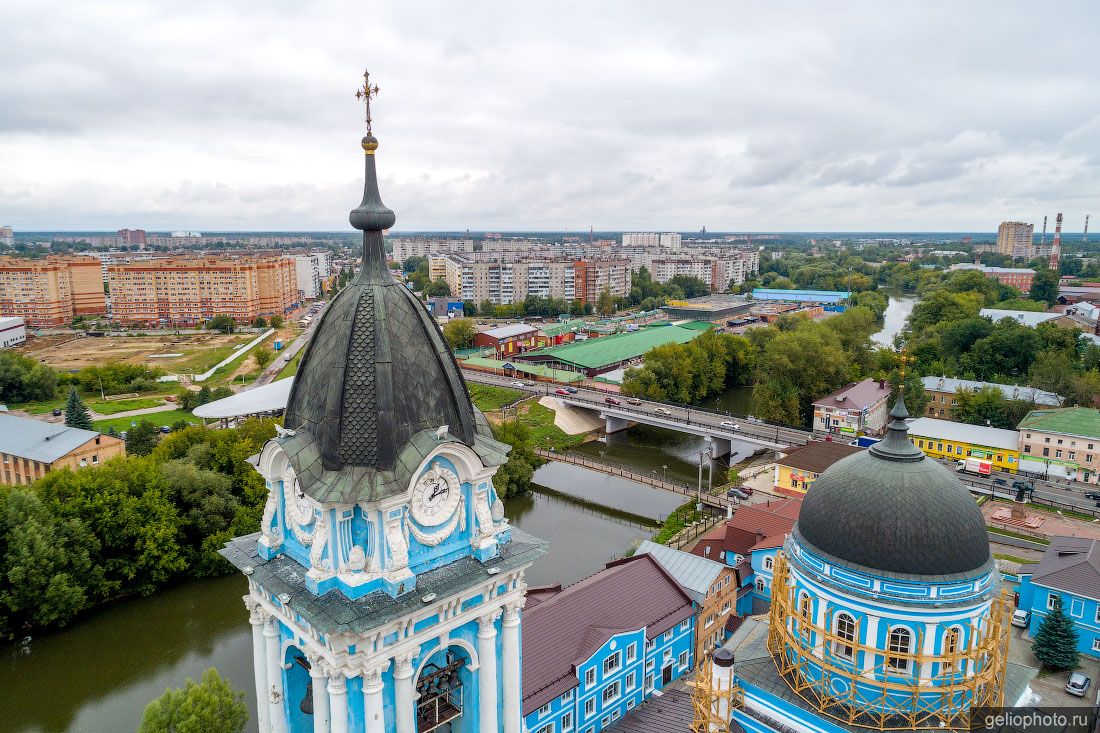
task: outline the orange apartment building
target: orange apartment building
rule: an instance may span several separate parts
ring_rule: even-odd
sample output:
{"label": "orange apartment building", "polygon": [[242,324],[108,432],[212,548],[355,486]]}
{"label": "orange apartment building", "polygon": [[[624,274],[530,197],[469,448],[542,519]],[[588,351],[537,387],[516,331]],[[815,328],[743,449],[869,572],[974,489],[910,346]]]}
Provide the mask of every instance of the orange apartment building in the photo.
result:
{"label": "orange apartment building", "polygon": [[295,258],[275,255],[271,256],[217,257],[184,257],[113,264],[108,267],[112,319],[124,324],[159,325],[195,325],[220,314],[230,315],[238,323],[248,323],[260,316],[284,315],[299,302]]}
{"label": "orange apartment building", "polygon": [[125,440],[88,430],[0,413],[0,485],[25,485],[43,477],[47,472],[64,468],[76,469],[88,466],[97,466],[110,459],[125,454]]}
{"label": "orange apartment building", "polygon": [[97,258],[83,256],[50,256],[43,259],[26,259],[0,257],[0,315],[23,317],[28,327],[39,328],[67,325],[77,316],[101,315],[106,313],[106,302],[101,274],[101,264]]}

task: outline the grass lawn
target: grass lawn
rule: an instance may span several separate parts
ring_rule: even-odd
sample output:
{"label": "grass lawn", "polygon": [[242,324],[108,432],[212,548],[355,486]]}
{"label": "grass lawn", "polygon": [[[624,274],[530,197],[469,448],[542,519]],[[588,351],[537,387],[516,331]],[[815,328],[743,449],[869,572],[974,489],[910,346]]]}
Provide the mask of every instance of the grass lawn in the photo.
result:
{"label": "grass lawn", "polygon": [[516,390],[474,383],[468,383],[469,391],[474,405],[484,412],[500,410],[502,406],[510,405],[524,397],[524,393]]}
{"label": "grass lawn", "polygon": [[1020,564],[1034,563],[1035,561],[1025,558],[1009,554],[993,553],[994,558],[996,558]]}
{"label": "grass lawn", "polygon": [[196,417],[188,411],[181,411],[177,409],[148,414],[129,417],[116,417],[93,421],[93,429],[100,432],[107,433],[112,426],[118,433],[129,430],[133,424],[140,423],[143,419],[159,427],[166,425],[170,426],[181,419],[188,420],[198,425],[202,423],[202,419]]}
{"label": "grass lawn", "polygon": [[295,355],[280,371],[276,377],[277,380],[289,377],[295,376],[300,362],[306,350],[303,346]]}
{"label": "grass lawn", "polygon": [[96,413],[103,415],[109,415],[130,410],[143,409],[159,406],[165,402],[164,397],[154,396],[130,399],[109,401],[103,400],[91,400],[86,402],[87,406]]}
{"label": "grass lawn", "polygon": [[530,443],[533,448],[547,449],[552,447],[556,451],[563,451],[578,445],[584,441],[585,435],[568,435],[554,424],[554,411],[536,402],[531,402],[528,411],[519,415],[519,420],[529,428],[531,436]]}
{"label": "grass lawn", "polygon": [[255,338],[255,334],[249,334],[237,338],[224,345],[208,349],[197,350],[180,359],[173,360],[168,364],[163,367],[175,373],[196,373],[200,374],[211,368],[237,351],[237,347],[248,343]]}

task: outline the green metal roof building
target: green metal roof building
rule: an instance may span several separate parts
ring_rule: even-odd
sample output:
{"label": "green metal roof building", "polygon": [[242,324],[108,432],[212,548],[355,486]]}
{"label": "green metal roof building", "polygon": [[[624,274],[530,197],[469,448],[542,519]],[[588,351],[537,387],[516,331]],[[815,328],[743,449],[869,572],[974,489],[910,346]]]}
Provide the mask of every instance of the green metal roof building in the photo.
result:
{"label": "green metal roof building", "polygon": [[1054,409],[1039,409],[1029,412],[1019,425],[1017,430],[1024,430],[1029,429],[1037,431],[1100,439],[1100,410],[1086,407],[1069,407]]}
{"label": "green metal roof building", "polygon": [[638,358],[654,347],[670,343],[686,343],[699,335],[701,330],[670,325],[655,325],[634,331],[573,342],[559,346],[530,351],[513,357],[513,361],[520,361],[548,366],[557,369],[581,372],[591,377],[613,370]]}

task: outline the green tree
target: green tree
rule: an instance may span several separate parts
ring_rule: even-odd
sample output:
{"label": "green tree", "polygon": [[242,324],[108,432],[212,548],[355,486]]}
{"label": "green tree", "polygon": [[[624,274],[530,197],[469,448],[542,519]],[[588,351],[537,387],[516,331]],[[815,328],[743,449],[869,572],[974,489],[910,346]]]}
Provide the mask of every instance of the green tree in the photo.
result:
{"label": "green tree", "polygon": [[1055,670],[1066,670],[1076,668],[1079,660],[1078,645],[1078,635],[1071,620],[1063,611],[1061,595],[1056,595],[1054,607],[1041,623],[1034,640],[1032,650],[1038,660],[1043,664]]}
{"label": "green tree", "polygon": [[465,317],[470,318],[474,317],[478,315],[478,308],[476,302],[472,300],[463,300],[463,313]]}
{"label": "green tree", "polygon": [[32,358],[8,349],[0,350],[0,401],[7,403],[19,403],[32,401],[53,399],[57,393],[58,375],[54,369]]}
{"label": "green tree", "polygon": [[1059,276],[1057,272],[1050,269],[1044,268],[1037,271],[1033,279],[1030,291],[1028,296],[1030,300],[1045,303],[1049,306],[1053,306],[1057,301],[1059,286]]}
{"label": "green tree", "polygon": [[451,295],[450,287],[446,281],[442,279],[437,279],[430,282],[426,289],[424,289],[425,294],[430,297],[442,297]]}
{"label": "green tree", "polygon": [[512,447],[506,463],[499,468],[493,479],[493,483],[500,499],[511,497],[527,491],[531,484],[535,468],[543,462],[532,450],[530,430],[525,424],[517,420],[503,422],[493,428],[494,436],[499,440],[508,444]]}
{"label": "green tree", "polygon": [[847,383],[851,372],[850,358],[839,345],[835,332],[820,323],[798,319],[802,323],[792,330],[780,331],[766,343],[756,362],[756,382],[753,393],[758,415],[766,419],[793,424],[809,425],[813,402]]}
{"label": "green tree", "polygon": [[126,441],[126,449],[128,454],[139,456],[148,455],[156,447],[160,433],[158,428],[152,423],[146,420],[141,420],[137,425],[133,425],[127,432]]}
{"label": "green tree", "polygon": [[273,361],[275,354],[271,349],[265,346],[258,346],[253,353],[253,358],[257,365],[261,370],[264,369]]}
{"label": "green tree", "polygon": [[267,320],[261,316],[257,316],[253,321],[251,325],[255,328],[263,329],[267,328],[268,324]]}
{"label": "green tree", "polygon": [[279,329],[283,327],[285,323],[285,318],[281,315],[277,314],[271,316],[269,320],[269,324],[271,328],[275,329]]}
{"label": "green tree", "polygon": [[89,411],[79,396],[75,387],[71,387],[66,404],[64,421],[66,426],[73,428],[88,430],[92,430],[92,419]]}
{"label": "green tree", "polygon": [[219,314],[206,321],[205,327],[209,330],[215,330],[225,334],[233,333],[236,329],[236,323],[230,315],[223,314]]}
{"label": "green tree", "polygon": [[598,296],[596,307],[597,313],[602,316],[610,316],[615,312],[614,301],[613,297],[608,286],[605,286]]}
{"label": "green tree", "polygon": [[675,275],[667,283],[667,287],[678,287],[682,292],[684,298],[691,298],[704,296],[710,294],[710,286],[704,281],[698,277],[687,275]]}
{"label": "green tree", "polygon": [[443,325],[442,332],[450,347],[455,350],[468,348],[473,345],[477,333],[477,329],[474,320],[467,318],[454,318]]}
{"label": "green tree", "polygon": [[149,703],[144,712],[138,733],[240,733],[249,719],[243,691],[234,690],[227,680],[222,678],[215,668],[209,668],[203,674],[199,684],[188,678],[183,689],[167,689],[164,695]]}
{"label": "green tree", "polygon": [[487,318],[493,318],[496,312],[496,308],[490,299],[483,299],[478,307],[478,314]]}

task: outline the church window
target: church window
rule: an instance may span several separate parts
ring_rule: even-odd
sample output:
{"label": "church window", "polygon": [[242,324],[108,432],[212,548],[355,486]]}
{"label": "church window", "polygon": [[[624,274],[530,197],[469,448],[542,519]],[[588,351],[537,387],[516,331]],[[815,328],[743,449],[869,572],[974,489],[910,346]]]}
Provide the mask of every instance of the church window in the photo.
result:
{"label": "church window", "polygon": [[944,671],[950,673],[956,670],[954,655],[958,653],[960,637],[960,630],[957,628],[948,628],[944,635],[943,654],[947,659],[944,664]]}
{"label": "church window", "polygon": [[800,595],[798,608],[803,626],[802,630],[804,634],[809,634],[811,630],[809,627],[812,621],[812,601],[809,594],[804,591]]}
{"label": "church window", "polygon": [[842,658],[851,660],[854,655],[855,629],[855,621],[853,617],[843,612],[837,615],[835,623],[835,639],[833,647],[834,654]]}
{"label": "church window", "polygon": [[[888,651],[893,654],[907,654],[911,653],[912,635],[908,629],[902,627],[896,627],[890,631],[888,641]],[[909,672],[910,659],[900,656],[888,656],[887,662],[889,667],[897,671],[904,672]]]}

